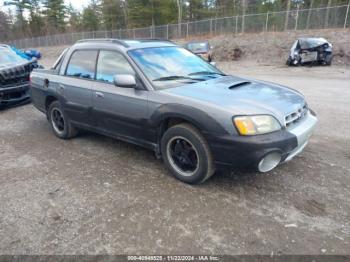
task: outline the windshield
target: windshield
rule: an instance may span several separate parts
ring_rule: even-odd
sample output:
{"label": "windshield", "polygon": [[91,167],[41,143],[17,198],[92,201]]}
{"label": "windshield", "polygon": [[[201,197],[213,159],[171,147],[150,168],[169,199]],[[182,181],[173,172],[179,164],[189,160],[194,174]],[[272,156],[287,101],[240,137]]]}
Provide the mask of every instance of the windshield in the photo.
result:
{"label": "windshield", "polygon": [[209,50],[209,44],[205,42],[201,42],[203,43],[191,43],[187,44],[187,49],[188,49],[193,52],[196,53],[201,53],[208,52]]}
{"label": "windshield", "polygon": [[199,81],[204,81],[224,75],[224,74],[214,67],[189,51],[181,47],[162,47],[138,49],[129,51],[130,55],[139,66],[156,89],[161,89],[179,86],[181,85],[195,83]]}
{"label": "windshield", "polygon": [[13,63],[17,63],[27,61],[16,54],[16,53],[9,49],[5,48],[1,48],[0,51],[0,64],[6,64]]}

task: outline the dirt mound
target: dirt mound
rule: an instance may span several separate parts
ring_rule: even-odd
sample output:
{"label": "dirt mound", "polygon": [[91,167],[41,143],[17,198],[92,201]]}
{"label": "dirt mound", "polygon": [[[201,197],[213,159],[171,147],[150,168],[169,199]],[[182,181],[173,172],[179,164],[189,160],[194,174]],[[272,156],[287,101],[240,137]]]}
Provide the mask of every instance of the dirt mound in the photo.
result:
{"label": "dirt mound", "polygon": [[334,58],[333,63],[339,65],[350,65],[350,29],[326,29],[324,30],[294,31],[288,32],[274,32],[252,33],[214,36],[214,37],[208,35],[189,39],[181,39],[181,43],[191,40],[200,39],[209,39],[210,43],[214,46],[214,60],[219,61],[228,61],[245,60],[254,61],[260,64],[268,65],[279,64],[284,64],[288,56],[291,47],[295,40],[300,37],[324,37],[334,45]]}
{"label": "dirt mound", "polygon": [[[215,61],[248,61],[263,65],[284,65],[289,53],[291,47],[295,40],[300,37],[324,37],[333,44],[334,50],[334,55],[333,64],[338,65],[350,65],[350,29],[336,29],[332,30],[323,30],[296,31],[286,32],[275,32],[253,33],[237,34],[214,36],[206,35],[184,39],[173,40],[181,45],[188,41],[197,40],[209,40],[214,49],[213,55]],[[42,64],[47,67],[51,66],[60,54],[67,46],[56,46],[52,47],[47,47],[37,48],[42,52],[43,58]]]}

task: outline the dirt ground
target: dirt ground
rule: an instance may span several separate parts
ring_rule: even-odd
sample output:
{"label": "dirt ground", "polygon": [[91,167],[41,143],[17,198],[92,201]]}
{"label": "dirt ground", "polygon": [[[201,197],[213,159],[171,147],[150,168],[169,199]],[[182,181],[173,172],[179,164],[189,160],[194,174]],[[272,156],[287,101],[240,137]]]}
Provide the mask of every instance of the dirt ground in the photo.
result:
{"label": "dirt ground", "polygon": [[[292,161],[266,174],[238,171],[217,174],[204,184],[197,186],[186,185],[173,178],[151,152],[139,147],[87,132],[69,141],[58,140],[52,133],[44,115],[29,105],[0,112],[0,254],[235,254],[349,254],[350,238],[350,80],[350,67],[336,67],[289,68],[282,66],[264,66],[249,62],[232,63],[222,62],[218,66],[228,73],[272,81],[292,87],[302,92],[313,109],[317,112],[320,121],[313,137],[303,153]],[[51,65],[53,57],[42,62],[46,65]]]}
{"label": "dirt ground", "polygon": [[296,39],[303,37],[322,37],[327,39],[333,46],[333,65],[346,65],[350,66],[350,29],[322,29],[320,30],[303,30],[283,32],[273,32],[251,33],[239,34],[221,35],[213,37],[209,35],[178,40],[177,42],[182,43],[192,40],[205,40],[209,39],[210,44],[214,47],[213,54],[215,61],[231,61],[235,60],[244,61],[253,61],[257,64],[262,65],[269,65],[284,64],[286,61],[291,48]]}

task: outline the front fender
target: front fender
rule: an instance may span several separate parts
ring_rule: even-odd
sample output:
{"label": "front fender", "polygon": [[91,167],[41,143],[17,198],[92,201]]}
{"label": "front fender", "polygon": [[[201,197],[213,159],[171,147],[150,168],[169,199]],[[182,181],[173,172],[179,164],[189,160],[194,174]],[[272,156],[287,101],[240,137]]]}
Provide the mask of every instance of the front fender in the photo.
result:
{"label": "front fender", "polygon": [[157,108],[151,116],[150,119],[150,127],[159,127],[163,121],[172,118],[179,118],[183,119],[192,124],[200,130],[204,135],[208,133],[213,134],[224,135],[228,133],[220,123],[207,113],[203,111],[193,107],[185,105],[177,104],[164,104]]}

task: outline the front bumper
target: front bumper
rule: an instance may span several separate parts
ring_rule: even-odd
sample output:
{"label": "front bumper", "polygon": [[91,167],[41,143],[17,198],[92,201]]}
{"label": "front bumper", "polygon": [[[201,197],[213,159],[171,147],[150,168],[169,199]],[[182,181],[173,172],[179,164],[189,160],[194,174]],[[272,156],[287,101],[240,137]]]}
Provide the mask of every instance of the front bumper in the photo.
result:
{"label": "front bumper", "polygon": [[25,84],[18,85],[10,87],[2,88],[0,86],[0,105],[11,105],[23,103],[31,101],[30,100],[29,87],[29,83],[25,83]]}
{"label": "front bumper", "polygon": [[305,118],[297,124],[293,128],[262,135],[250,136],[233,136],[227,135],[219,137],[217,136],[207,136],[207,139],[214,157],[214,161],[217,168],[254,168],[258,169],[259,163],[268,155],[272,153],[278,153],[281,157],[280,163],[289,161],[304,149],[314,129],[317,122],[317,117],[309,111]]}
{"label": "front bumper", "polygon": [[284,161],[284,162],[288,162],[289,161],[297,155],[301,153],[306,146],[311,136],[318,121],[315,115],[316,114],[313,114],[309,111],[304,119],[297,125],[293,128],[289,130],[290,133],[296,136],[298,143],[298,145],[293,151],[289,152],[288,156],[287,157]]}

